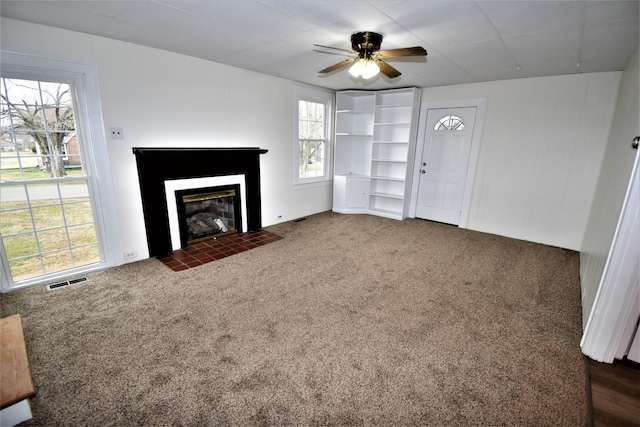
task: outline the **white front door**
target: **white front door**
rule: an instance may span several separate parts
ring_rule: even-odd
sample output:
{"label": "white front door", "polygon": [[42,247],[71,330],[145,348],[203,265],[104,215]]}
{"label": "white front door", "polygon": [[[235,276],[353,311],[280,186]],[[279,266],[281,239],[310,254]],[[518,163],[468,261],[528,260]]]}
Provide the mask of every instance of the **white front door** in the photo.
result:
{"label": "white front door", "polygon": [[455,225],[459,224],[471,148],[476,111],[476,107],[467,107],[463,108],[429,109],[427,113],[424,144],[420,169],[416,210],[416,217]]}

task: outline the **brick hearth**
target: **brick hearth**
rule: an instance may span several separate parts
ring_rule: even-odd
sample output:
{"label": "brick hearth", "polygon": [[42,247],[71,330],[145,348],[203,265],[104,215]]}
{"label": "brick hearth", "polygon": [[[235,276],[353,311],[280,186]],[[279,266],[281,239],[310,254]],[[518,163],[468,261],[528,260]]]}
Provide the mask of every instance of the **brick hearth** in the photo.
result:
{"label": "brick hearth", "polygon": [[282,239],[282,237],[263,230],[229,235],[220,238],[199,242],[183,249],[173,251],[173,253],[167,256],[158,259],[174,271],[180,271],[198,266],[258,247]]}

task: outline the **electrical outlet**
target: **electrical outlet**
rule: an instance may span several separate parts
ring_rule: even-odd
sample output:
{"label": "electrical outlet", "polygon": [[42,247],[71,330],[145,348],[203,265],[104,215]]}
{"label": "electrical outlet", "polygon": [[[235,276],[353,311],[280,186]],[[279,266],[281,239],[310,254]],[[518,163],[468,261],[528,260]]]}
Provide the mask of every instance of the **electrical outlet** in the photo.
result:
{"label": "electrical outlet", "polygon": [[123,128],[119,127],[110,127],[109,130],[110,138],[113,139],[124,139],[124,137]]}
{"label": "electrical outlet", "polygon": [[132,259],[137,257],[137,251],[133,250],[129,250],[124,252],[124,258],[127,259]]}

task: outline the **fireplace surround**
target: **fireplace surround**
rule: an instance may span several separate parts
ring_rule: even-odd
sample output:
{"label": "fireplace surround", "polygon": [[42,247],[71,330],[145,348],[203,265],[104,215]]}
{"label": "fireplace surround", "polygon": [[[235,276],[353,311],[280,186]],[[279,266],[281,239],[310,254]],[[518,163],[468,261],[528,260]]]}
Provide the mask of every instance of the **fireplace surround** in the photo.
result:
{"label": "fireplace surround", "polygon": [[264,154],[269,150],[257,148],[143,148],[134,147],[133,152],[136,159],[149,252],[149,256],[154,257],[166,256],[172,252],[172,248],[167,207],[167,195],[165,189],[165,181],[174,180],[244,174],[246,191],[246,219],[248,231],[261,230],[260,161],[259,155]]}

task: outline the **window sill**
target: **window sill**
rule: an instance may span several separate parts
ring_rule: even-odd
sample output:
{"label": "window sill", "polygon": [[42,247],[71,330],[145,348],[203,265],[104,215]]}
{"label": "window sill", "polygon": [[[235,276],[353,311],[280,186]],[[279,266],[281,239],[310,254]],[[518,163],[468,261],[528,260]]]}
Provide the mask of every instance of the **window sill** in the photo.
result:
{"label": "window sill", "polygon": [[310,188],[326,186],[328,186],[332,185],[332,180],[330,179],[325,179],[323,180],[315,181],[303,182],[299,182],[294,184],[294,190],[302,190]]}

